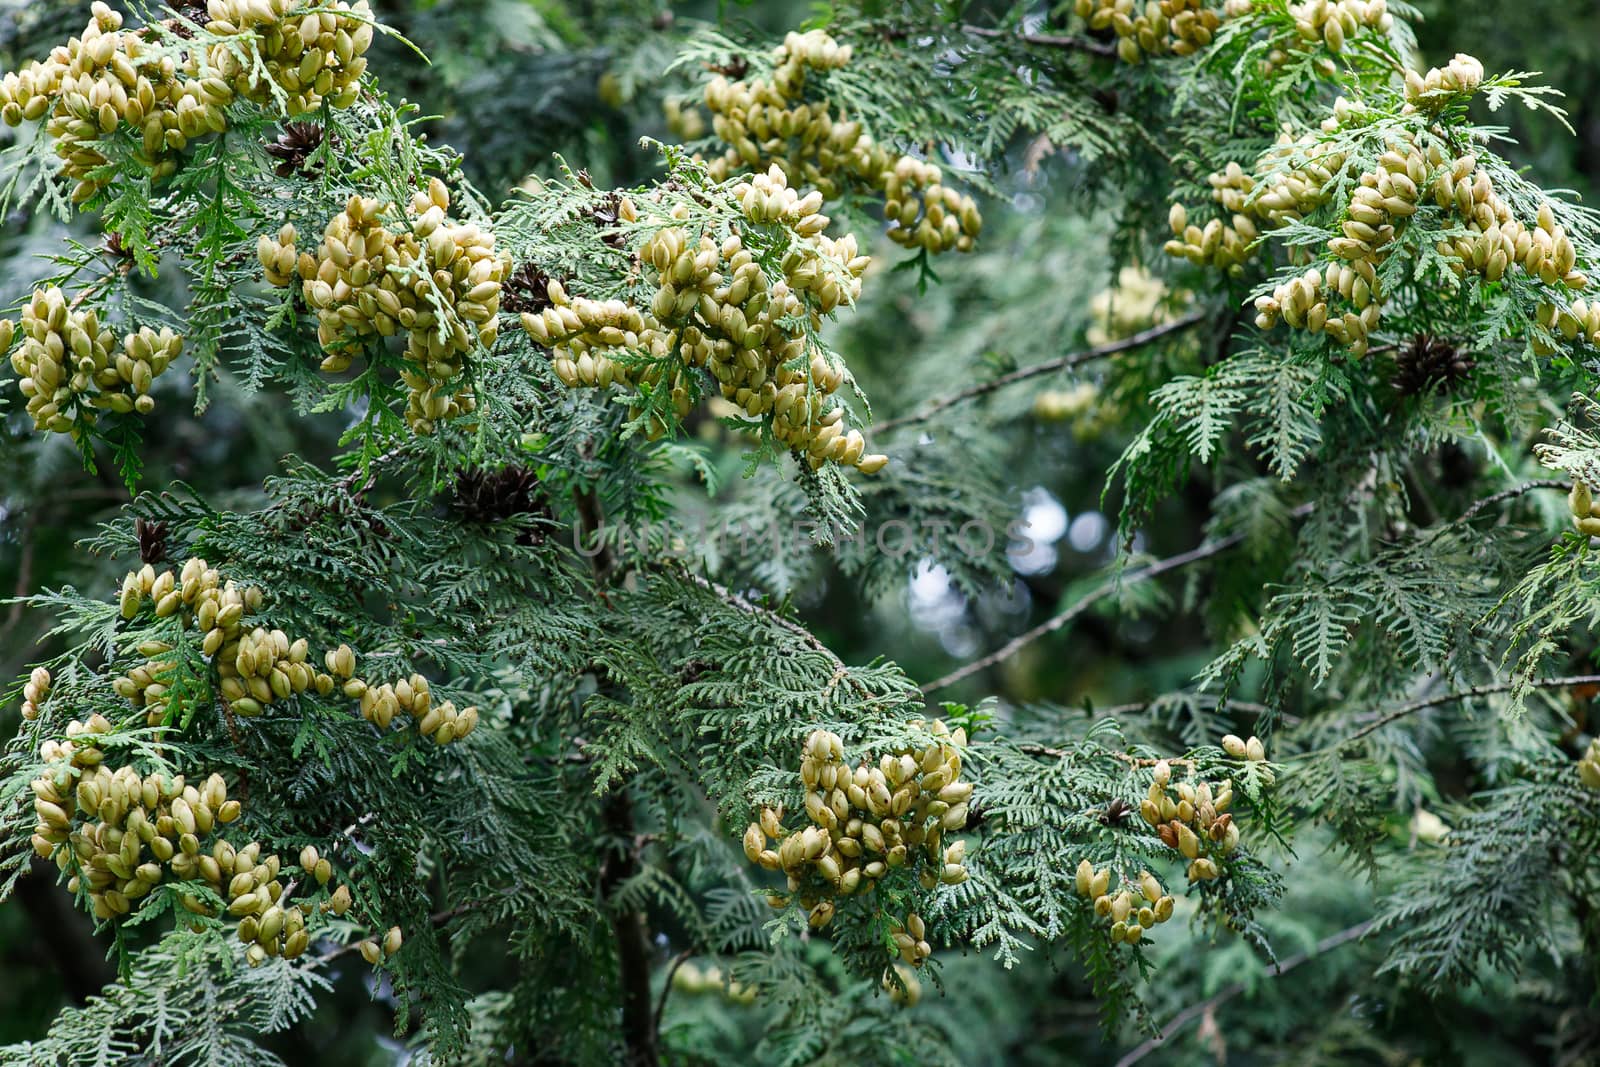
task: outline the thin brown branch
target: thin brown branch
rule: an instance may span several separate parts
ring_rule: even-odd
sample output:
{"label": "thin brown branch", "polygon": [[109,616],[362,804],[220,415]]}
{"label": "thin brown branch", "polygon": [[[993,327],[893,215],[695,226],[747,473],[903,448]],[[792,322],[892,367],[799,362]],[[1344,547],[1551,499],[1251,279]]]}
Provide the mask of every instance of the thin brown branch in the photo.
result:
{"label": "thin brown branch", "polygon": [[1468,522],[1482,511],[1504,502],[1538,490],[1568,488],[1568,482],[1556,479],[1539,479],[1495,493],[1476,502],[1463,513],[1457,521],[1463,523]]}
{"label": "thin brown branch", "polygon": [[1103,57],[1111,57],[1117,54],[1114,46],[1089,38],[1060,35],[1017,33],[1006,30],[964,24],[961,28],[962,32],[972,36],[1009,40],[1032,46],[1056,48],[1079,51]]}
{"label": "thin brown branch", "polygon": [[994,651],[922,686],[923,694],[929,694],[948,687],[1009,658],[1031,643],[1061,629],[1122,586],[1142,582],[1188,565],[1217,556],[1241,543],[1245,536],[1241,533],[1201,545],[1186,552],[1114,576],[1058,614],[1013,639]]}
{"label": "thin brown branch", "polygon": [[937,399],[919,411],[883,422],[871,428],[873,435],[881,436],[901,427],[925,422],[942,412],[960,403],[983,396],[1012,384],[1074,367],[1084,363],[1149,344],[1163,337],[1192,327],[1205,319],[1205,311],[1194,311],[1178,319],[1152,327],[1129,337],[1019,369]]}
{"label": "thin brown branch", "polygon": [[597,585],[603,588],[614,569],[614,559],[609,546],[603,540],[604,519],[599,501],[593,489],[580,491],[575,487],[572,494],[578,515],[579,541],[588,557]]}
{"label": "thin brown branch", "polygon": [[666,969],[664,983],[656,1004],[654,1016],[654,1031],[659,1035],[666,1005],[676,972],[684,962],[688,960],[694,953],[693,948],[686,948],[675,955]]}
{"label": "thin brown branch", "polygon": [[[1513,681],[1474,686],[1464,690],[1456,690],[1409,702],[1381,714],[1371,722],[1340,742],[1340,746],[1356,741],[1402,718],[1423,710],[1463,700],[1508,692],[1518,687],[1519,683]],[[1534,689],[1564,688],[1583,685],[1600,685],[1600,675],[1580,675],[1555,678],[1533,680],[1523,684]]]}
{"label": "thin brown branch", "polygon": [[[1190,1006],[1177,1014],[1163,1027],[1160,1033],[1137,1046],[1117,1061],[1115,1067],[1130,1067],[1161,1046],[1169,1038],[1190,1021],[1206,1014],[1244,992],[1248,986],[1243,981],[1234,983],[1208,999]],[[1376,920],[1370,919],[1349,927],[1318,942],[1314,949],[1285,958],[1267,973],[1270,978],[1280,977],[1307,962],[1365,935]]]}
{"label": "thin brown branch", "polygon": [[[654,1067],[659,1061],[659,1046],[650,988],[651,952],[646,917],[643,911],[631,910],[612,912],[611,923],[616,940],[621,998],[621,1032],[625,1052],[623,1062],[629,1067]],[[616,894],[638,871],[639,861],[635,836],[632,804],[625,787],[617,787],[608,795],[602,806],[602,819],[609,837],[616,842],[601,866],[600,889],[602,899],[610,903]]]}

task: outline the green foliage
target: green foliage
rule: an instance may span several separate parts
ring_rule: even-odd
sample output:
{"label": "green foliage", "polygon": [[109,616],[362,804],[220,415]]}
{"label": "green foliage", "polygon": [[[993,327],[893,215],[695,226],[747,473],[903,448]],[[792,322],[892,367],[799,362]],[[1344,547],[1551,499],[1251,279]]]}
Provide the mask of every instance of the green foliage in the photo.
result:
{"label": "green foliage", "polygon": [[[1575,760],[1594,734],[1595,552],[1558,486],[1600,487],[1594,348],[1579,290],[1523,269],[1465,269],[1450,244],[1478,234],[1428,193],[1373,259],[1385,305],[1364,360],[1322,332],[1252,325],[1250,303],[1333,263],[1361,179],[1397,139],[1475,162],[1510,216],[1529,228],[1547,203],[1587,277],[1600,277],[1600,218],[1508,133],[1567,143],[1537,56],[1505,55],[1473,90],[1408,99],[1402,71],[1474,42],[1418,41],[1410,5],[1333,47],[1288,0],[1235,4],[1198,54],[1117,58],[1117,37],[1062,6],[830,3],[801,28],[780,4],[673,12],[647,3],[387,3],[358,99],[291,116],[283,90],[226,104],[227,131],[189,140],[171,177],[152,175],[131,128],[106,135],[102,189],[76,206],[46,130],[25,121],[0,148],[0,296],[9,314],[50,284],[118,330],[168,326],[185,335],[184,361],[154,386],[152,415],[103,413],[72,437],[30,432],[19,375],[0,376],[0,632],[1,710],[31,708],[0,756],[0,895],[42,929],[34,974],[59,974],[64,1002],[50,1024],[5,1020],[0,1063],[126,1064],[362,1061],[388,1028],[417,1063],[1048,1063],[1165,1054],[1172,1063],[1240,1056],[1286,1062],[1540,1062],[1534,1035],[1576,1063],[1593,1044],[1597,819]],[[662,389],[567,388],[517,314],[547,304],[552,277],[574,294],[649,308],[656,290],[638,249],[668,227],[741,241],[769,286],[819,242],[763,221],[699,158],[725,149],[716,129],[675,134],[711,79],[769,77],[782,34],[805,28],[852,48],[849,63],[810,75],[805,94],[981,199],[986,219],[975,251],[936,257],[890,243],[878,191],[852,185],[825,205],[831,236],[853,233],[876,262],[833,319],[785,323],[843,381],[848,417],[891,462],[870,477],[793,453],[683,354],[617,344],[615,360],[683,376],[689,416]],[[450,190],[450,218],[492,234],[514,269],[498,291],[500,323],[439,386],[475,406],[419,435],[405,416],[424,368],[382,332],[357,337],[350,370],[333,371],[301,284],[267,285],[257,245],[291,224],[308,255],[353,196],[400,206],[436,178]],[[113,918],[83,859],[36,862],[36,783],[92,715],[106,766],[225,779],[244,812],[228,833],[276,857],[313,935],[307,953],[250,967],[226,898],[206,881],[166,879]],[[821,825],[800,769],[813,730],[837,733],[850,767],[930,744],[934,718],[964,730],[961,777],[974,786],[957,872],[941,881],[894,865],[811,924],[817,888],[751,861],[737,840],[766,807]],[[336,687],[280,698],[250,717],[223,694],[219,660],[172,616],[117,610],[124,573],[198,559],[264,596],[248,623],[355,653],[374,684],[418,674],[482,725],[447,744],[376,724]],[[1227,271],[1162,254],[1170,203],[1227,224],[1209,177],[1237,162],[1268,188],[1314,158],[1337,152],[1329,180]],[[1238,829],[1216,879],[1193,876],[1171,820],[1144,816],[1160,766],[1184,782],[1232,783],[1233,808],[1176,820]],[[1119,945],[1075,878],[1081,860],[1132,885],[1152,871],[1180,918]],[[79,30],[85,12],[51,3],[0,6],[0,57],[15,70]],[[134,10],[153,54],[179,59],[223,36],[195,8]],[[131,705],[116,680],[158,655],[158,703]],[[898,968],[894,936],[916,914],[932,960]],[[424,305],[448,331],[447,279],[426,278]],[[405,938],[372,969],[360,946],[394,926]],[[333,865],[326,889],[296,865],[307,844]],[[353,895],[348,913],[319,909],[335,885]]]}

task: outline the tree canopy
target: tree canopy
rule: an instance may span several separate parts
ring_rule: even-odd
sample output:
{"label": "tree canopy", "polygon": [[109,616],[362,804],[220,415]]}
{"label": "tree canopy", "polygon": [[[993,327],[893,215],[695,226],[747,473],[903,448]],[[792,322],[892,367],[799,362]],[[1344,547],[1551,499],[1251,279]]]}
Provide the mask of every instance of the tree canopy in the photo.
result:
{"label": "tree canopy", "polygon": [[1600,296],[1591,23],[1568,5],[1255,0],[669,5],[652,0],[188,0],[166,4],[0,3],[0,590],[0,954],[0,1064],[498,1063],[1585,1063],[1595,1059],[1600,823],[1593,545],[1600,534]]}

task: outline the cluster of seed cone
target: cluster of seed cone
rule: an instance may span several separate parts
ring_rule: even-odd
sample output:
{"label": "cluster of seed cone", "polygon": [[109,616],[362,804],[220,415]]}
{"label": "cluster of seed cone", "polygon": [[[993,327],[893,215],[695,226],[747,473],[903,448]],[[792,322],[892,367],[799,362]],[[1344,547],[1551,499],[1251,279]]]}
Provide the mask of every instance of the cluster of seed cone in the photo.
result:
{"label": "cluster of seed cone", "polygon": [[241,97],[291,117],[316,110],[326,104],[337,109],[352,105],[359,95],[359,80],[366,67],[365,53],[373,40],[374,24],[367,0],[304,3],[299,0],[208,0],[206,32],[228,39],[212,44],[207,52],[208,65]]}
{"label": "cluster of seed cone", "polygon": [[672,987],[674,991],[691,995],[718,994],[735,1003],[742,1004],[754,1003],[758,990],[753,986],[747,986],[737,981],[726,980],[720,968],[714,965],[702,967],[691,961],[682,964],[672,972]]}
{"label": "cluster of seed cone", "polygon": [[[469,735],[480,720],[475,706],[459,710],[449,701],[434,703],[428,681],[418,674],[393,684],[374,685],[355,675],[356,655],[347,644],[325,652],[320,671],[305,638],[292,639],[282,630],[246,626],[245,614],[259,611],[263,598],[259,589],[238,587],[199,557],[189,559],[180,574],[146,565],[124,577],[120,602],[121,617],[131,621],[152,604],[155,618],[177,617],[183,629],[203,634],[200,650],[217,672],[219,692],[234,715],[259,716],[269,706],[313,690],[326,697],[337,689],[347,698],[360,701],[361,715],[386,731],[398,711],[408,712],[420,733],[442,745]],[[159,658],[173,651],[173,646],[159,640],[140,645],[140,653],[151,658],[113,682],[118,693],[146,710],[149,725],[159,725],[166,719],[169,682],[178,667],[172,660]]]}
{"label": "cluster of seed cone", "polygon": [[1097,347],[1171,320],[1170,304],[1187,302],[1189,293],[1171,293],[1163,282],[1141,266],[1124,266],[1119,271],[1115,284],[1097,292],[1091,299],[1089,305],[1091,323],[1086,332],[1086,340]]}
{"label": "cluster of seed cone", "polygon": [[401,375],[410,391],[405,419],[415,434],[430,434],[438,421],[475,411],[477,402],[469,389],[451,390],[446,385],[461,374],[466,356],[477,346],[490,349],[497,339],[501,289],[512,268],[509,256],[495,249],[495,236],[474,224],[449,219],[449,190],[435,177],[424,191],[415,192],[407,206],[404,224],[393,223],[393,205],[354,195],[326,226],[315,255],[297,251],[295,229],[291,225],[259,239],[257,253],[269,283],[285,288],[299,278],[305,299],[318,317],[318,338],[326,354],[321,367],[328,374],[348,370],[366,339],[406,334],[406,358],[415,366]]}
{"label": "cluster of seed cone", "polygon": [[479,712],[474,705],[458,710],[452,701],[433,702],[430,685],[425,677],[414,674],[395,683],[372,686],[347,672],[353,667],[354,656],[346,645],[326,654],[330,669],[344,679],[343,693],[359,698],[362,716],[386,731],[396,714],[402,710],[411,716],[419,733],[432,738],[440,746],[465,737],[473,731],[479,722]]}
{"label": "cluster of seed cone", "polygon": [[[1460,278],[1471,272],[1497,283],[1516,267],[1544,285],[1582,291],[1589,281],[1577,262],[1576,248],[1548,204],[1541,205],[1532,227],[1515,217],[1474,154],[1451,156],[1436,138],[1408,133],[1391,137],[1375,168],[1359,176],[1338,235],[1326,242],[1332,259],[1323,269],[1311,268],[1256,300],[1257,325],[1268,330],[1280,321],[1314,332],[1325,332],[1358,359],[1369,350],[1371,336],[1381,324],[1384,299],[1375,273],[1412,217],[1428,202],[1459,219],[1465,232],[1437,242],[1436,249]],[[1180,205],[1173,209],[1173,229],[1186,226],[1184,238],[1168,243],[1168,250],[1199,262],[1236,263],[1243,239],[1215,219],[1206,232],[1189,225]],[[1473,91],[1482,80],[1481,63],[1459,55],[1448,68],[1410,77],[1408,92],[1419,107]],[[1600,345],[1600,310],[1580,300],[1563,310],[1552,301],[1542,302],[1537,312],[1541,324],[1571,340],[1580,337]],[[1296,178],[1285,191],[1298,196],[1277,221],[1295,217],[1319,203],[1345,161],[1332,152],[1315,173]],[[1241,170],[1241,180],[1228,182],[1225,206],[1244,207],[1269,203]],[[1330,121],[1337,125],[1349,121],[1354,108],[1341,98]],[[1274,190],[1269,204],[1274,211],[1284,207]],[[1548,355],[1549,344],[1536,337],[1536,349]]]}
{"label": "cluster of seed cone", "polygon": [[[292,905],[284,899],[283,865],[277,855],[264,855],[258,841],[237,847],[221,836],[222,828],[241,818],[241,802],[229,798],[223,776],[214,773],[196,786],[180,775],[140,774],[130,766],[110,769],[96,741],[113,729],[98,713],[84,723],[69,723],[66,742],[45,741],[40,755],[50,768],[31,782],[39,821],[32,839],[35,852],[68,874],[68,891],[87,894],[94,916],[108,922],[130,913],[151,890],[167,881],[200,882],[223,899],[252,967],[272,957],[296,958],[309,947],[311,903]],[[304,876],[325,887],[333,875],[332,865],[310,845],[299,856]],[[349,888],[341,885],[321,904],[322,909],[342,916],[352,903]],[[183,892],[178,899],[184,909],[198,916],[216,917],[216,910],[195,893]]]}
{"label": "cluster of seed cone", "polygon": [[[1234,797],[1231,782],[1225,781],[1214,787],[1208,782],[1173,782],[1170,764],[1162,760],[1155,768],[1153,780],[1147,796],[1140,804],[1140,816],[1156,830],[1164,844],[1179,851],[1189,862],[1185,875],[1192,882],[1213,880],[1222,873],[1222,863],[1238,846],[1239,832],[1228,810]],[[1237,746],[1239,759],[1263,760],[1265,755],[1258,740],[1251,737],[1249,745],[1230,735],[1224,741],[1224,748],[1232,755]]]}
{"label": "cluster of seed cone", "polygon": [[[1254,8],[1253,0],[1223,0],[1220,9],[1200,0],[1075,0],[1074,10],[1094,31],[1112,31],[1117,37],[1116,54],[1127,63],[1138,64],[1148,57],[1192,55],[1210,45],[1222,22],[1250,14]],[[1288,59],[1287,47],[1302,51],[1312,45],[1320,45],[1335,53],[1343,52],[1348,42],[1364,30],[1386,35],[1394,23],[1385,0],[1305,0],[1288,4],[1287,13],[1293,21],[1293,41],[1281,41],[1281,47],[1273,48],[1263,66],[1269,73]]]}
{"label": "cluster of seed cone", "polygon": [[1420,111],[1436,112],[1450,102],[1452,98],[1475,92],[1483,80],[1485,72],[1481,61],[1465,53],[1457,53],[1446,67],[1430,69],[1425,75],[1412,70],[1405,72],[1405,95],[1408,105]]}
{"label": "cluster of seed cone", "polygon": [[1288,12],[1294,20],[1298,37],[1305,44],[1322,43],[1330,52],[1341,53],[1348,42],[1364,29],[1385,35],[1393,25],[1393,17],[1387,10],[1386,0],[1306,0],[1288,5]]}
{"label": "cluster of seed cone", "polygon": [[[1166,254],[1237,275],[1256,250],[1256,240],[1262,232],[1299,220],[1326,202],[1325,187],[1344,166],[1345,155],[1308,132],[1294,139],[1287,130],[1279,134],[1277,144],[1262,155],[1250,171],[1233,162],[1205,179],[1211,187],[1211,197],[1227,214],[1227,218],[1213,218],[1203,226],[1190,220],[1187,208],[1176,202],[1167,217],[1174,237],[1162,247]],[[1349,108],[1341,97],[1320,130],[1325,134],[1338,129]],[[1297,166],[1289,163],[1294,158],[1303,158]]]}
{"label": "cluster of seed cone", "polygon": [[[1333,54],[1349,54],[1363,35],[1387,36],[1395,24],[1393,16],[1388,10],[1386,0],[1302,0],[1288,4],[1287,12],[1293,20],[1293,27],[1285,33],[1275,35],[1266,56],[1258,65],[1262,73],[1271,76],[1291,60],[1320,47]],[[1322,78],[1335,78],[1339,68],[1331,55],[1315,55],[1312,61],[1313,70]],[[1248,12],[1254,7],[1252,0],[1225,0],[1231,18]],[[1379,46],[1386,49],[1392,46],[1385,42]]]}
{"label": "cluster of seed cone", "polygon": [[[686,416],[695,396],[686,371],[703,367],[717,381],[721,394],[753,418],[769,419],[774,439],[798,453],[816,470],[825,462],[843,463],[872,474],[888,462],[885,455],[865,453],[865,437],[844,425],[844,408],[830,397],[844,383],[844,372],[820,351],[805,360],[810,337],[821,328],[823,317],[857,300],[868,257],[859,255],[852,235],[834,241],[821,232],[827,223],[820,192],[797,195],[776,166],[733,187],[748,227],[782,226],[796,237],[780,260],[781,278],[771,281],[752,247],[738,230],[719,240],[678,225],[655,230],[639,249],[640,270],[655,290],[647,308],[621,301],[571,296],[557,279],[545,283],[549,304],[541,312],[522,312],[521,323],[535,342],[551,349],[555,374],[568,386],[606,387],[614,383],[668,397],[676,417]],[[635,221],[638,210],[625,199],[618,208],[621,219]],[[650,430],[658,434],[667,430],[660,413],[654,413]],[[679,206],[673,217],[687,218],[688,208]]]}
{"label": "cluster of seed cone", "polygon": [[1294,137],[1286,126],[1275,143],[1248,171],[1235,161],[1208,176],[1213,199],[1227,215],[1210,219],[1203,226],[1191,220],[1189,211],[1181,204],[1174,204],[1168,216],[1173,236],[1163,247],[1167,254],[1236,274],[1253,254],[1260,233],[1300,219],[1327,201],[1326,187],[1346,164],[1346,155],[1317,136],[1333,132],[1349,120],[1353,107],[1342,97],[1335,101],[1334,112],[1315,130]]}
{"label": "cluster of seed cone", "polygon": [[[889,237],[900,245],[936,253],[949,250],[970,251],[983,223],[975,201],[944,184],[940,167],[890,150],[877,143],[858,121],[850,121],[825,98],[806,100],[808,74],[840,69],[849,63],[853,50],[820,30],[789,34],[775,51],[772,78],[731,81],[720,74],[707,85],[704,95],[716,136],[730,147],[722,155],[708,162],[712,179],[722,181],[741,171],[778,166],[790,184],[816,189],[831,200],[852,189],[869,189],[883,192]],[[687,138],[699,114],[679,108],[674,127]]]}
{"label": "cluster of seed cone", "polygon": [[351,4],[336,0],[309,11],[296,0],[210,0],[207,33],[221,38],[200,47],[174,48],[148,32],[122,30],[122,15],[97,0],[83,34],[52,50],[48,57],[0,78],[0,119],[9,125],[44,120],[65,175],[77,182],[71,198],[78,204],[88,200],[110,179],[95,172],[111,162],[104,143],[128,127],[141,139],[136,158],[157,182],[176,172],[178,156],[192,140],[227,129],[226,106],[239,96],[291,116],[323,106],[344,107],[355,101],[374,27],[365,0]]}
{"label": "cluster of seed cone", "polygon": [[[921,748],[883,754],[875,766],[865,758],[852,770],[845,762],[842,738],[826,730],[813,731],[804,744],[800,769],[808,824],[798,829],[784,825],[782,808],[764,808],[744,833],[743,847],[750,861],[788,875],[788,892],[797,894],[813,928],[824,928],[834,916],[837,898],[871,891],[891,870],[912,870],[923,889],[965,881],[965,841],[946,842],[946,836],[964,828],[973,786],[959,779],[965,729],[950,730],[938,719],[928,726],[935,740]],[[920,918],[913,914],[893,930],[894,941],[906,963],[918,965],[930,954]],[[788,906],[788,897],[772,897],[774,907]]]}
{"label": "cluster of seed cone", "polygon": [[[183,339],[164,326],[159,332],[145,326],[118,339],[114,330],[100,321],[95,308],[74,309],[58,287],[36,290],[20,317],[21,342],[9,356],[36,430],[77,434],[79,423],[92,424],[100,411],[147,414],[154,410],[155,400],[149,393],[154,379],[164,373],[181,352]],[[19,328],[10,319],[0,319],[0,352],[10,348]]]}
{"label": "cluster of seed cone", "polygon": [[137,157],[157,182],[175,172],[177,156],[190,140],[226,129],[224,106],[233,98],[232,88],[213,72],[202,73],[196,60],[180,63],[172,55],[135,32],[121,31],[122,16],[103,3],[95,2],[90,20],[81,35],[54,49],[47,58],[0,78],[0,119],[11,125],[44,119],[65,175],[77,182],[71,198],[81,204],[100,190],[106,179],[92,173],[110,163],[104,143],[126,125],[139,131],[142,141]]}
{"label": "cluster of seed cone", "polygon": [[[1328,250],[1336,258],[1322,270],[1313,269],[1279,286],[1271,295],[1256,299],[1257,325],[1269,330],[1281,319],[1293,327],[1326,333],[1358,359],[1368,351],[1370,335],[1379,327],[1384,302],[1374,270],[1390,253],[1394,238],[1420,206],[1427,189],[1438,208],[1460,215],[1467,233],[1438,243],[1436,248],[1460,277],[1472,271],[1490,282],[1499,282],[1511,268],[1519,267],[1546,285],[1584,290],[1589,279],[1577,266],[1575,248],[1548,204],[1541,206],[1532,228],[1513,217],[1509,205],[1496,194],[1489,176],[1470,154],[1451,160],[1434,142],[1425,150],[1399,139],[1382,156],[1375,171],[1363,174],[1350,202],[1340,236],[1328,240]],[[1569,341],[1579,335],[1600,344],[1600,311],[1579,300],[1565,311],[1546,301],[1538,307],[1541,324],[1559,330]],[[1328,302],[1335,292],[1350,303],[1342,311]]]}
{"label": "cluster of seed cone", "polygon": [[1127,882],[1114,897],[1110,891],[1111,872],[1109,868],[1096,869],[1088,859],[1081,860],[1075,875],[1075,888],[1080,895],[1092,901],[1096,916],[1109,921],[1109,935],[1112,943],[1138,944],[1146,932],[1171,918],[1175,905],[1174,897],[1165,894],[1159,881],[1149,871],[1140,871],[1136,885]]}
{"label": "cluster of seed cone", "polygon": [[1149,0],[1141,5],[1133,0],[1075,0],[1074,13],[1086,20],[1091,30],[1110,30],[1117,36],[1117,55],[1128,64],[1140,64],[1147,56],[1156,57],[1168,55],[1189,56],[1210,45],[1227,12],[1206,5],[1205,0]]}

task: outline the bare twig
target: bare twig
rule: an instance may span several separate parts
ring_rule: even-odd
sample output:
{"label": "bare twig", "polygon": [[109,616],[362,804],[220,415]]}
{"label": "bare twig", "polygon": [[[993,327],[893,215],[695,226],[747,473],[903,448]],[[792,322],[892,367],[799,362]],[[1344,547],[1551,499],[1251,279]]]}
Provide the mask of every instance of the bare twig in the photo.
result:
{"label": "bare twig", "polygon": [[[1224,701],[1216,697],[1203,697],[1199,694],[1193,694],[1195,701],[1209,700],[1213,711],[1225,703],[1226,710],[1234,710],[1258,716],[1272,714],[1274,710],[1266,705],[1258,703],[1231,699]],[[1094,708],[1097,716],[1114,718],[1147,710],[1165,698],[1159,697],[1152,699]],[[1278,714],[1287,720],[1289,717],[1280,712]]]}
{"label": "bare twig", "polygon": [[379,466],[399,456],[405,447],[402,443],[375,457],[368,464],[360,465],[336,484],[347,491],[354,497],[362,497],[373,488],[377,480]]}
{"label": "bare twig", "polygon": [[694,584],[711,592],[737,610],[764,618],[797,637],[814,650],[826,656],[838,670],[848,672],[848,667],[819,639],[803,626],[774,610],[757,604],[725,587],[686,570],[682,570],[681,575]]}
{"label": "bare twig", "polygon": [[1167,335],[1187,329],[1204,320],[1206,316],[1203,311],[1195,311],[1173,321],[1155,326],[1129,337],[1019,369],[988,381],[977,384],[938,399],[919,411],[880,423],[871,428],[872,434],[880,436],[904,426],[925,422],[941,412],[957,404],[988,394],[1008,385],[1071,368],[1087,362],[1149,344]]}
{"label": "bare twig", "polygon": [[[1176,1015],[1164,1026],[1158,1035],[1146,1040],[1118,1060],[1115,1067],[1130,1067],[1161,1046],[1163,1042],[1190,1021],[1206,1014],[1245,991],[1246,985],[1243,981],[1234,983],[1208,999],[1192,1005]],[[1370,919],[1345,929],[1318,942],[1313,949],[1284,959],[1269,971],[1269,977],[1280,977],[1304,963],[1365,935],[1375,922]]]}
{"label": "bare twig", "polygon": [[1109,579],[1099,587],[1083,596],[1062,612],[1018,636],[996,650],[922,686],[923,694],[929,694],[948,687],[980,671],[1006,660],[1031,643],[1061,629],[1113,592],[1121,585],[1135,584],[1200,561],[1214,557],[1240,544],[1245,538],[1241,533],[1202,545],[1183,553],[1124,572],[1120,576]]}

